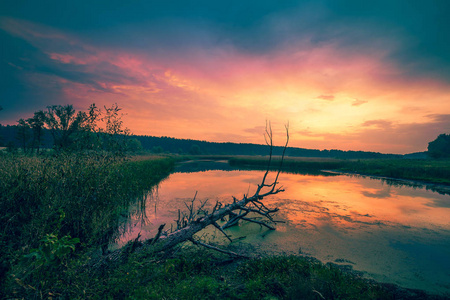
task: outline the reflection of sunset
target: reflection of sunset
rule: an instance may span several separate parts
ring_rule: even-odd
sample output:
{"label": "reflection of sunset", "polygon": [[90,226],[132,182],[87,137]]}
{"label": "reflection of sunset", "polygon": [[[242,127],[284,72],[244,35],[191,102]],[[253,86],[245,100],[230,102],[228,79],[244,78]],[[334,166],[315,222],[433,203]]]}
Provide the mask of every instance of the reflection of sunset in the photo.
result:
{"label": "reflection of sunset", "polygon": [[301,182],[295,181],[300,175],[283,174],[282,181],[289,187],[281,197],[286,197],[289,202],[283,206],[287,212],[288,219],[295,224],[310,225],[317,225],[326,220],[334,225],[349,228],[363,227],[369,225],[387,226],[396,224],[404,226],[425,227],[432,227],[436,226],[450,228],[448,220],[448,208],[432,208],[428,205],[434,197],[447,198],[449,196],[443,196],[436,193],[418,193],[416,189],[392,187],[379,181],[355,177],[351,178],[344,176],[323,177],[301,176],[306,178]]}
{"label": "reflection of sunset", "polygon": [[[448,219],[449,207],[430,206],[431,202],[441,198],[445,200],[449,197],[424,190],[407,187],[396,187],[387,185],[380,181],[361,177],[335,176],[319,176],[290,174],[282,173],[280,180],[286,188],[285,192],[265,200],[266,205],[280,208],[277,218],[287,221],[289,226],[295,226],[299,228],[316,230],[322,226],[331,226],[339,230],[358,230],[405,227],[437,229],[450,229]],[[208,171],[195,173],[174,173],[165,181],[160,186],[157,199],[150,199],[147,214],[151,223],[147,229],[153,231],[159,223],[172,222],[176,216],[178,209],[184,207],[184,202],[190,201],[197,191],[197,200],[202,201],[208,199],[209,207],[213,206],[217,200],[224,204],[232,202],[233,196],[238,198],[247,192],[252,194],[260,180],[261,171]],[[155,215],[155,204],[159,211]]]}
{"label": "reflection of sunset", "polygon": [[[236,238],[245,237],[244,242],[256,245],[262,250],[277,253],[286,251],[296,253],[300,251],[306,255],[311,255],[325,262],[350,261],[355,269],[368,272],[369,277],[384,281],[399,283],[405,286],[433,290],[447,290],[435,282],[448,282],[449,276],[443,272],[442,261],[437,262],[438,257],[448,256],[448,249],[450,226],[448,221],[450,196],[407,186],[391,186],[378,180],[354,176],[318,176],[281,173],[279,180],[286,191],[263,200],[268,207],[276,207],[280,209],[275,216],[275,220],[286,221],[276,225],[276,231],[268,230],[257,225],[243,222],[238,226],[227,229],[227,233]],[[161,183],[154,197],[148,199],[146,213],[149,223],[143,225],[138,223],[139,217],[135,218],[136,226],[122,239],[120,244],[137,237],[139,232],[144,239],[154,236],[159,225],[163,223],[169,228],[186,202],[190,202],[197,191],[197,204],[208,199],[207,209],[211,209],[217,200],[224,204],[231,202],[233,196],[240,198],[247,192],[252,194],[263,175],[263,171],[207,171],[192,173],[174,173]],[[215,236],[220,244],[227,241],[221,233],[206,229],[206,236]],[[438,253],[436,258],[422,258],[428,253]],[[428,252],[414,252],[416,248]],[[420,281],[413,274],[421,274]],[[274,172],[268,175],[273,178]]]}

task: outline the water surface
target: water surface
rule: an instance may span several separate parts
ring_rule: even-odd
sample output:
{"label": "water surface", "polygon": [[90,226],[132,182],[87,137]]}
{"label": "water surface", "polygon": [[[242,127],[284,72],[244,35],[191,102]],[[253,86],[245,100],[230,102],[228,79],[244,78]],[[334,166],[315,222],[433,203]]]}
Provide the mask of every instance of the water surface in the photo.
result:
{"label": "water surface", "polygon": [[[432,292],[450,292],[450,196],[437,193],[422,188],[389,184],[384,181],[358,176],[336,175],[331,176],[281,173],[279,181],[286,191],[264,199],[266,205],[279,208],[276,219],[286,222],[278,225],[274,232],[255,224],[242,224],[226,231],[235,238],[245,236],[245,242],[250,243],[260,251],[271,253],[293,253],[313,256],[324,262],[332,262],[343,265],[347,265],[355,270],[363,272],[364,276],[383,282],[395,283],[405,287],[422,289]],[[119,243],[123,243],[139,233],[145,238],[154,236],[159,225],[163,223],[169,228],[177,217],[179,209],[185,209],[184,203],[191,201],[196,192],[198,201],[207,201],[212,205],[217,201],[229,204],[233,196],[240,199],[244,193],[252,195],[265,172],[234,170],[225,163],[217,162],[213,164],[195,162],[191,165],[184,163],[179,168],[179,172],[171,174],[148,199],[145,212],[148,222],[144,225],[136,215],[131,231]],[[210,229],[206,234],[221,235]],[[197,172],[188,173],[191,168]],[[216,170],[223,167],[227,170]]]}

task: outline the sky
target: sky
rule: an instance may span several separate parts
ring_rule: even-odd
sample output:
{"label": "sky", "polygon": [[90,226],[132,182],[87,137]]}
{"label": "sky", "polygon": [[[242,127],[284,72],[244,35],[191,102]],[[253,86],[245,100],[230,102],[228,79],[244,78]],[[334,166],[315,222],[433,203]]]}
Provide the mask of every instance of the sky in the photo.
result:
{"label": "sky", "polygon": [[35,111],[45,110],[47,106],[72,104],[76,110],[87,110],[91,102],[102,108],[117,103],[122,109],[124,123],[133,134],[171,137],[221,142],[264,143],[264,128],[267,120],[271,122],[276,144],[284,144],[285,125],[289,124],[290,146],[314,149],[334,149],[404,154],[426,150],[429,142],[442,133],[450,133],[450,0],[395,0],[241,1],[153,1],[121,0],[35,1],[0,1],[0,107],[0,123],[14,125],[21,118],[31,117]]}

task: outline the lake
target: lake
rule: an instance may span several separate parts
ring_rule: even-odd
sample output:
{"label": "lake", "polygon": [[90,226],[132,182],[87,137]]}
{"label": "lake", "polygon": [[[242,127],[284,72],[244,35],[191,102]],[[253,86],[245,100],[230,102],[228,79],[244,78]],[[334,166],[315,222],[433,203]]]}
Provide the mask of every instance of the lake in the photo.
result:
{"label": "lake", "polygon": [[[246,237],[239,242],[249,244],[259,251],[270,254],[291,253],[312,256],[324,262],[332,262],[360,272],[366,277],[382,282],[394,283],[404,287],[421,289],[436,293],[450,292],[450,196],[431,191],[421,187],[413,187],[362,176],[352,176],[328,173],[317,175],[281,173],[279,181],[286,191],[263,199],[266,206],[280,208],[275,219],[286,222],[277,224],[274,232],[258,225],[245,223],[227,230],[233,238]],[[148,196],[144,211],[147,222],[142,222],[142,211],[132,216],[130,231],[118,241],[119,246],[140,234],[144,238],[153,237],[159,225],[165,222],[168,229],[178,215],[178,209],[185,210],[185,202],[190,202],[197,191],[197,200],[202,201],[208,200],[209,208],[219,201],[225,204],[231,202],[233,196],[239,199],[246,193],[252,194],[263,177],[264,171],[241,170],[233,169],[225,161],[203,162],[184,162]],[[205,238],[227,242],[216,229],[205,230]]]}

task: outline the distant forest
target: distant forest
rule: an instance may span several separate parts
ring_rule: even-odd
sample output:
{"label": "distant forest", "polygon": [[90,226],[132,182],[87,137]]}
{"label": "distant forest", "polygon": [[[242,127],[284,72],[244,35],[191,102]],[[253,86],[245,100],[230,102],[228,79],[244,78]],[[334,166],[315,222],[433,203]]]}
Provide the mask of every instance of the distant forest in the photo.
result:
{"label": "distant forest", "polygon": [[[232,143],[228,142],[224,143],[201,141],[197,140],[170,138],[172,137],[160,137],[136,135],[129,135],[128,139],[139,141],[142,150],[158,153],[193,154],[194,155],[268,155],[268,147],[264,145],[245,143]],[[351,159],[378,158],[401,158],[405,155],[388,154],[384,154],[376,152],[354,151],[306,149],[302,148],[289,147],[286,151],[286,156],[299,157],[325,157]],[[21,148],[21,142],[18,138],[18,126],[14,125],[10,125],[4,126],[0,124],[0,147]],[[53,148],[52,139],[48,130],[44,130],[44,134],[41,143],[43,148]],[[408,154],[407,157],[416,158],[426,158],[425,153]],[[281,155],[283,148],[280,146],[273,149],[275,155]]]}

